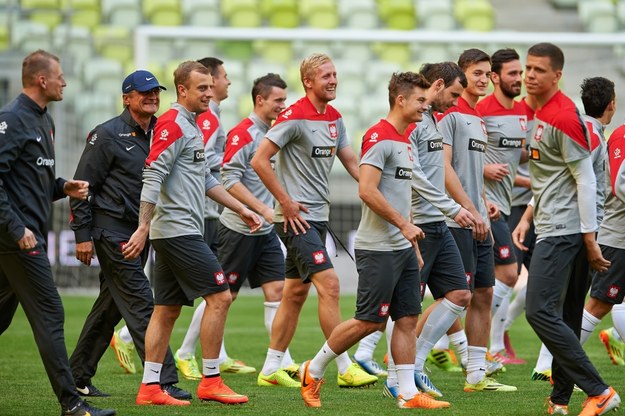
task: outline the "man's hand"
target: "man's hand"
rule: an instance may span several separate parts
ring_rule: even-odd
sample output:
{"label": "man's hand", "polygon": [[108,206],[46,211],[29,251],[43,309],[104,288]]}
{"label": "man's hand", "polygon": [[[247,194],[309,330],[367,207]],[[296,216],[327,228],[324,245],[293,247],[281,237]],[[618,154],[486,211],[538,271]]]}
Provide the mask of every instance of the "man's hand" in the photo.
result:
{"label": "man's hand", "polygon": [[406,223],[400,230],[405,238],[411,243],[413,247],[417,245],[417,240],[421,240],[425,238],[425,234],[420,228],[413,224],[409,221],[406,221]]}
{"label": "man's hand", "polygon": [[467,210],[464,208],[462,206],[460,210],[453,219],[457,224],[464,228],[469,228],[475,225],[475,217]]}
{"label": "man's hand", "polygon": [[274,209],[269,207],[265,207],[260,213],[264,219],[268,224],[273,224],[274,210]]}
{"label": "man's hand", "polygon": [[498,206],[494,203],[490,201],[486,200],[486,205],[488,213],[490,219],[497,220],[500,218],[500,210]]}
{"label": "man's hand", "polygon": [[306,220],[300,216],[300,211],[307,212],[309,211],[305,206],[298,202],[289,199],[288,201],[281,203],[282,208],[283,212],[284,222],[284,232],[286,234],[289,224],[295,235],[299,235],[300,230],[304,235],[310,227]]}
{"label": "man's hand", "polygon": [[19,246],[20,250],[31,250],[35,248],[37,244],[37,241],[35,236],[33,232],[29,229],[25,227],[24,234],[17,242]]}
{"label": "man's hand", "polygon": [[65,182],[63,189],[64,193],[68,196],[76,199],[83,200],[87,200],[89,193],[89,184],[87,181],[77,180],[72,180]]}
{"label": "man's hand", "polygon": [[421,254],[418,244],[415,244],[414,248],[415,248],[417,258],[418,262],[419,270],[422,270],[424,265],[424,261]]}
{"label": "man's hand", "polygon": [[76,257],[80,262],[88,266],[90,266],[92,260],[94,256],[94,246],[92,241],[85,241],[87,242],[76,243],[75,247]]}
{"label": "man's hand", "polygon": [[239,212],[239,217],[243,220],[250,229],[250,232],[254,233],[262,226],[262,222],[256,213],[245,207]]}
{"label": "man's hand", "polygon": [[473,238],[478,241],[485,241],[489,233],[489,229],[486,223],[480,214],[476,211],[472,213],[475,219],[475,225],[473,226],[472,233]]}
{"label": "man's hand", "polygon": [[516,227],[512,232],[512,237],[514,245],[522,251],[526,251],[530,250],[523,244],[528,231],[531,225],[527,219],[521,218],[518,223]]}
{"label": "man's hand", "polygon": [[149,227],[139,227],[132,235],[128,242],[122,246],[122,253],[125,259],[129,260],[133,260],[139,257],[144,249],[148,234],[149,234]]}
{"label": "man's hand", "polygon": [[611,262],[603,257],[601,250],[599,246],[596,241],[589,244],[586,244],[587,258],[591,267],[595,270],[599,272],[606,272],[610,266]]}
{"label": "man's hand", "polygon": [[510,172],[507,164],[487,164],[484,166],[484,170],[483,174],[484,178],[494,181],[501,182],[505,176],[507,176]]}

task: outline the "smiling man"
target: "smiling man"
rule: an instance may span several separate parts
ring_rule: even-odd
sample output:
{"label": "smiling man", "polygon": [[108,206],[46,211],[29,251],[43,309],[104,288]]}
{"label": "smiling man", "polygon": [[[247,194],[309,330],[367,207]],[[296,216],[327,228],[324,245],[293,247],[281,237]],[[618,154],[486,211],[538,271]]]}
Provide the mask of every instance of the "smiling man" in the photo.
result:
{"label": "smiling man", "polygon": [[[124,110],[120,115],[99,125],[90,132],[74,178],[90,182],[91,202],[74,199],[70,201],[72,214],[70,223],[76,238],[76,256],[83,264],[90,265],[95,251],[100,265],[100,292],[87,318],[76,347],[70,358],[70,362],[79,393],[84,396],[109,396],[95,387],[92,382],[99,362],[111,340],[115,326],[123,316],[142,362],[145,358],[145,334],[153,308],[153,294],[143,270],[148,256],[147,244],[139,259],[125,260],[121,250],[137,227],[143,171],[148,154],[156,120],[155,114],[159,108],[162,86],[151,72],[139,70],[128,75],[124,80],[121,87]],[[180,399],[188,399],[192,396],[173,385],[179,381],[172,355],[168,348],[160,381],[162,388],[173,397]]]}

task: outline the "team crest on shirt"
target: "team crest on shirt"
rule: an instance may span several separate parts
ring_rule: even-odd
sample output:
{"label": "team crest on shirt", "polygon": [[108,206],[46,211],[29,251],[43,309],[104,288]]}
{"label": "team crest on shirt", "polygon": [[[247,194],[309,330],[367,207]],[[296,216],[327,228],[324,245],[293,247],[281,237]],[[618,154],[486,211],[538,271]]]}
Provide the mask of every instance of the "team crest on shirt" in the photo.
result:
{"label": "team crest on shirt", "polygon": [[204,120],[202,124],[201,130],[210,130],[211,126],[211,124],[210,120]]}
{"label": "team crest on shirt", "polygon": [[228,283],[231,284],[235,284],[239,278],[239,274],[234,272],[232,272],[228,274]]}
{"label": "team crest on shirt", "polygon": [[614,159],[620,159],[621,157],[621,150],[620,148],[616,148],[614,152]]}
{"label": "team crest on shirt", "polygon": [[611,285],[608,290],[607,293],[607,297],[611,298],[612,299],[616,299],[618,296],[620,292],[620,287],[616,285]]}
{"label": "team crest on shirt", "polygon": [[331,123],[328,125],[330,136],[332,139],[336,140],[338,136],[338,132],[337,128],[336,123]]}
{"label": "team crest on shirt", "polygon": [[408,156],[410,161],[414,161],[412,150],[412,149],[411,145],[407,145]]}
{"label": "team crest on shirt", "polygon": [[378,138],[378,134],[379,133],[375,132],[373,133],[372,133],[369,139],[370,142],[372,143],[376,143]]}
{"label": "team crest on shirt", "polygon": [[383,317],[387,317],[389,314],[390,304],[388,303],[384,303],[380,305],[379,312],[379,316]]}
{"label": "team crest on shirt", "polygon": [[8,127],[8,123],[7,125],[6,121],[2,121],[2,123],[0,123],[0,133],[2,134],[6,134],[6,131]]}
{"label": "team crest on shirt", "polygon": [[482,130],[485,136],[487,136],[487,131],[485,122],[482,120],[481,119],[481,124]]}
{"label": "team crest on shirt", "polygon": [[317,251],[312,253],[313,260],[316,265],[324,264],[326,261],[325,255],[323,251]]}
{"label": "team crest on shirt", "polygon": [[520,117],[519,120],[521,128],[523,131],[527,131],[527,122],[525,117]]}
{"label": "team crest on shirt", "polygon": [[239,143],[240,139],[238,135],[234,135],[232,138],[231,143],[233,146],[237,146]]}
{"label": "team crest on shirt", "polygon": [[508,246],[503,246],[499,247],[499,258],[504,259],[508,259],[510,256],[510,247]]}
{"label": "team crest on shirt", "polygon": [[215,280],[218,285],[222,285],[226,283],[226,280],[223,271],[219,271],[214,273]]}
{"label": "team crest on shirt", "polygon": [[543,125],[539,125],[536,130],[534,137],[534,140],[538,142],[542,139],[542,136],[544,131],[544,127]]}
{"label": "team crest on shirt", "polygon": [[468,285],[471,286],[473,277],[471,272],[465,272],[465,274],[466,280]]}
{"label": "team crest on shirt", "polygon": [[285,111],[282,115],[282,116],[284,119],[288,119],[292,113],[292,109],[289,109]]}
{"label": "team crest on shirt", "polygon": [[97,139],[97,133],[94,133],[89,139],[88,144],[91,145],[95,145],[95,143]]}
{"label": "team crest on shirt", "polygon": [[169,135],[169,133],[167,129],[163,129],[160,134],[160,140],[167,140]]}

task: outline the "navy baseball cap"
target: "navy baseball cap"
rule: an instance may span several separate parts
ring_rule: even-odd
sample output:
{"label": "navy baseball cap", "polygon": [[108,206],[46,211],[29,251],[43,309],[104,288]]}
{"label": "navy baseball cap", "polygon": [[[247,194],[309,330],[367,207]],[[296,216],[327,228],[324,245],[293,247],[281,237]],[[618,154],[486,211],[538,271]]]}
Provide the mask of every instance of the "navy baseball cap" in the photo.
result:
{"label": "navy baseball cap", "polygon": [[154,75],[150,72],[146,70],[137,70],[126,77],[122,85],[122,93],[128,93],[134,90],[141,92],[146,92],[156,88],[159,88],[166,91],[166,88],[160,84]]}

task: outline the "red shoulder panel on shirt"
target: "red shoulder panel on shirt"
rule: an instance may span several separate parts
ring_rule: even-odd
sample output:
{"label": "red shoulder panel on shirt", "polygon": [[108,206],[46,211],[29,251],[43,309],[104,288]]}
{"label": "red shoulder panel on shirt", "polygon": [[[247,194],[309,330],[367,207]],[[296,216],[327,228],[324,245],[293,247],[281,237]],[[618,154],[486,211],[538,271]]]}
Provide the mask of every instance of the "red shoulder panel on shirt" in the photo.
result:
{"label": "red shoulder panel on shirt", "polygon": [[621,125],[612,133],[608,141],[607,147],[608,149],[608,156],[610,167],[610,171],[612,190],[613,194],[615,194],[615,190],[617,186],[617,182],[619,171],[625,157],[625,125]]}
{"label": "red shoulder panel on shirt", "polygon": [[544,106],[536,111],[536,117],[542,121],[547,123],[557,129],[561,131],[579,145],[590,151],[583,122],[574,102],[559,90]]}
{"label": "red shoulder panel on shirt", "polygon": [[219,127],[220,123],[219,118],[214,114],[212,110],[208,109],[208,110],[200,114],[197,119],[197,123],[201,130],[203,134],[203,139],[205,145],[212,135],[216,132]]}
{"label": "red shoulder panel on shirt", "polygon": [[158,118],[157,122],[154,129],[154,133],[150,150],[148,157],[146,160],[146,165],[149,166],[152,162],[158,158],[161,153],[177,140],[183,136],[182,130],[175,120],[178,115],[178,111],[174,109],[170,109]]}
{"label": "red shoulder panel on shirt", "polygon": [[361,148],[361,158],[374,146],[381,141],[390,140],[398,141],[408,143],[408,137],[398,133],[394,126],[390,124],[387,120],[383,119],[368,130],[363,137]]}
{"label": "red shoulder panel on shirt", "polygon": [[586,121],[585,124],[590,136],[590,139],[591,151],[595,150],[600,144],[601,137],[600,136],[596,131],[593,125],[590,121]]}
{"label": "red shoulder panel on shirt", "polygon": [[243,120],[229,132],[227,138],[225,146],[224,158],[222,164],[223,165],[229,162],[236,153],[242,148],[253,141],[253,139],[247,130],[254,124],[250,118],[247,118]]}
{"label": "red shoulder panel on shirt", "polygon": [[404,136],[405,139],[409,140],[410,136],[414,130],[416,130],[418,127],[418,123],[413,123],[409,124],[405,131],[403,136]]}

